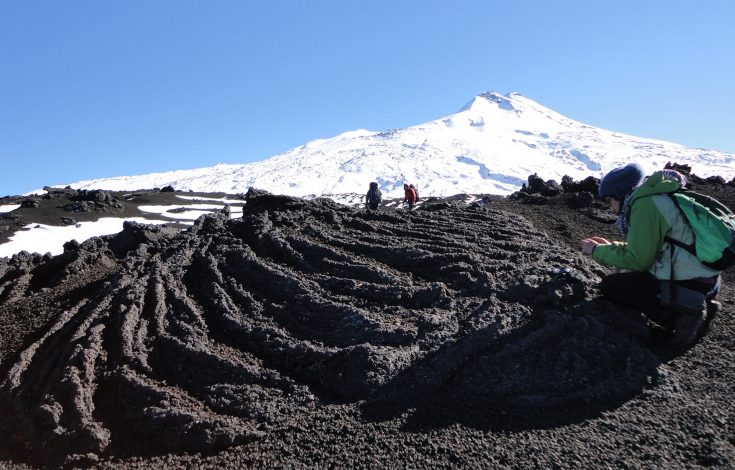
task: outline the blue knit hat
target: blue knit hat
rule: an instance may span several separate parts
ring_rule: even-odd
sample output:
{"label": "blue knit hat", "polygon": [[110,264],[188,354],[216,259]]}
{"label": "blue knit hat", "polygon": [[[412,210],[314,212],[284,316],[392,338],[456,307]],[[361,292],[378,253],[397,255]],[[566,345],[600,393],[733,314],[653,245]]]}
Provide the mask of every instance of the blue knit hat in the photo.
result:
{"label": "blue knit hat", "polygon": [[599,196],[601,200],[607,197],[612,197],[620,201],[624,200],[625,196],[632,191],[644,181],[645,174],[642,168],[634,162],[623,167],[612,170],[602,178],[599,188]]}

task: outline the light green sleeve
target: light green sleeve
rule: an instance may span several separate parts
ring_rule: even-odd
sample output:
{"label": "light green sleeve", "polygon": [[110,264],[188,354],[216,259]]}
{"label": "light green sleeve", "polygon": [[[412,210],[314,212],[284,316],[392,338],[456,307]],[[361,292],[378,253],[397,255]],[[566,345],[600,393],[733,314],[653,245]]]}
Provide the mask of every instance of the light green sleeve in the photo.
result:
{"label": "light green sleeve", "polygon": [[598,245],[593,252],[593,259],[602,264],[632,271],[646,271],[652,266],[658,256],[665,237],[669,231],[670,227],[664,217],[658,209],[651,197],[643,197],[636,200],[631,210],[631,216],[628,233],[627,242],[615,242],[610,245]]}

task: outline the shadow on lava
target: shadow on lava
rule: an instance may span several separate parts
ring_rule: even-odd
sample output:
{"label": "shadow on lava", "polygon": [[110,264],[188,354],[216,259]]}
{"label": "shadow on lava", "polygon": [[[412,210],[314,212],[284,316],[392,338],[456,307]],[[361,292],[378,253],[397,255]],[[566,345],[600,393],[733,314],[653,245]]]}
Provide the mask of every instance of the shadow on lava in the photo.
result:
{"label": "shadow on lava", "polygon": [[[364,419],[379,421],[405,416],[404,430],[421,431],[459,424],[483,430],[519,431],[529,429],[547,429],[584,421],[620,406],[656,383],[659,378],[658,367],[669,355],[653,353],[647,346],[599,320],[594,301],[584,301],[569,313],[535,312],[528,323],[493,342],[496,333],[490,328],[480,330],[454,343],[448,343],[444,348],[416,363],[378,391],[361,406]],[[478,344],[485,345],[473,351]]]}

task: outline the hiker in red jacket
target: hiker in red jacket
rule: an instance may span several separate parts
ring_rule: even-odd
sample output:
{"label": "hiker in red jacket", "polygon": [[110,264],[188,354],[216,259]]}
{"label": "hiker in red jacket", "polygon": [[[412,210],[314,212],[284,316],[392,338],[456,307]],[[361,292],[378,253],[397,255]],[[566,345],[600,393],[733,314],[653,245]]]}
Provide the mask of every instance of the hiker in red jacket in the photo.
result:
{"label": "hiker in red jacket", "polygon": [[404,203],[407,203],[408,205],[409,210],[412,210],[415,204],[416,200],[416,195],[414,189],[410,188],[408,184],[404,184]]}

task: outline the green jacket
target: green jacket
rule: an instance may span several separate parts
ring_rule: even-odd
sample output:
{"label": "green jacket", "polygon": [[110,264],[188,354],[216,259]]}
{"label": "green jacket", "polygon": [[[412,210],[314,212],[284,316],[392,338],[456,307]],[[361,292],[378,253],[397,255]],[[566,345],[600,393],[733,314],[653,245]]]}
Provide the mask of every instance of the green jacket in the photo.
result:
{"label": "green jacket", "polygon": [[634,190],[628,203],[625,215],[629,221],[627,242],[615,242],[610,245],[598,245],[593,252],[593,259],[603,264],[631,271],[649,271],[659,280],[670,279],[673,265],[674,280],[683,280],[716,275],[720,273],[705,266],[686,250],[675,246],[672,255],[671,246],[664,238],[668,236],[687,244],[693,242],[694,236],[684,217],[667,194],[680,188],[680,182],[667,177],[661,172],[656,172],[645,180],[643,184]]}

